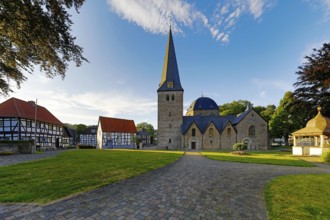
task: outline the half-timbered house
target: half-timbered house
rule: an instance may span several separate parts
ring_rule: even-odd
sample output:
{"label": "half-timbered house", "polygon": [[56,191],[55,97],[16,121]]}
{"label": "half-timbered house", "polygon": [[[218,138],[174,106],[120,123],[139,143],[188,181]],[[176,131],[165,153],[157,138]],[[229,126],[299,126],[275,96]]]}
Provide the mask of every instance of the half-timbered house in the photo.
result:
{"label": "half-timbered house", "polygon": [[87,129],[79,135],[80,138],[80,142],[78,142],[82,145],[94,146],[94,148],[97,144],[97,138],[96,140],[97,132],[97,127],[98,126],[95,125],[87,127]]}
{"label": "half-timbered house", "polygon": [[134,121],[132,120],[113,118],[104,117],[100,116],[99,119],[97,133],[97,148],[100,149],[123,148],[135,148],[134,140],[137,130]]}
{"label": "half-timbered house", "polygon": [[36,145],[43,149],[57,148],[62,146],[63,126],[62,122],[58,119],[50,112],[44,107],[36,104],[34,101],[28,101],[28,102],[15,98],[11,98],[0,104],[0,140],[34,140],[36,136]]}

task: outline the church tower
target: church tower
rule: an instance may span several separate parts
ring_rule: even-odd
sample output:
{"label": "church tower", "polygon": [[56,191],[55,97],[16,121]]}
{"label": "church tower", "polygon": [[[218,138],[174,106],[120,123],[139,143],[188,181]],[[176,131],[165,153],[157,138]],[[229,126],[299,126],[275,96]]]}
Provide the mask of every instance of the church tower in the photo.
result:
{"label": "church tower", "polygon": [[158,97],[158,148],[165,149],[165,148],[174,149],[182,149],[181,136],[181,128],[183,121],[183,89],[180,82],[179,74],[172,35],[171,29],[170,28],[166,50],[162,75],[158,90],[157,89]]}

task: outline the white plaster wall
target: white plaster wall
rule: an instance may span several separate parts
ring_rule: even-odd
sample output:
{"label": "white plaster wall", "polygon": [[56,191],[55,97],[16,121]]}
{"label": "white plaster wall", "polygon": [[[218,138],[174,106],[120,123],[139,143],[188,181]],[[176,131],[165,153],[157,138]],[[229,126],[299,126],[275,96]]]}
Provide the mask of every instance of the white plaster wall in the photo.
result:
{"label": "white plaster wall", "polygon": [[292,154],[295,155],[303,155],[303,154],[302,151],[303,153],[302,147],[292,147]]}
{"label": "white plaster wall", "polygon": [[321,156],[322,154],[322,152],[323,148],[317,147],[313,148],[315,147],[311,147],[310,150],[310,156]]}

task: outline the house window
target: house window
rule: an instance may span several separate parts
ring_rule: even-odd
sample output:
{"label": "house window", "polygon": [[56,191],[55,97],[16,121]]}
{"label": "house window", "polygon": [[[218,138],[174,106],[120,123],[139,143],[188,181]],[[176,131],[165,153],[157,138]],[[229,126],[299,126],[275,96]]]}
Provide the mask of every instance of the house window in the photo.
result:
{"label": "house window", "polygon": [[174,97],[173,93],[171,97],[172,101],[174,101]]}
{"label": "house window", "polygon": [[0,127],[4,126],[3,125],[3,121],[1,119],[0,121]]}
{"label": "house window", "polygon": [[169,101],[169,95],[166,95],[166,101]]}
{"label": "house window", "polygon": [[194,127],[192,130],[192,136],[194,137],[196,135],[196,131]]}
{"label": "house window", "polygon": [[227,138],[230,138],[231,136],[231,128],[227,128]]}
{"label": "house window", "polygon": [[213,128],[210,128],[209,131],[209,137],[212,137],[213,135]]}
{"label": "house window", "polygon": [[249,136],[250,138],[254,138],[255,136],[255,125],[254,127],[253,125],[249,127]]}

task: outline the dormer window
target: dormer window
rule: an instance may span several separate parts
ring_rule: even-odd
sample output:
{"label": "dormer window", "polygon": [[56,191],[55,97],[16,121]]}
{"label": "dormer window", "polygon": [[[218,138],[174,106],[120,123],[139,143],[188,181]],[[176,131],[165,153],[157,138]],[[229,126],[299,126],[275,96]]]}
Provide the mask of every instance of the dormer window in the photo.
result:
{"label": "dormer window", "polygon": [[167,82],[167,88],[173,88],[173,82]]}

